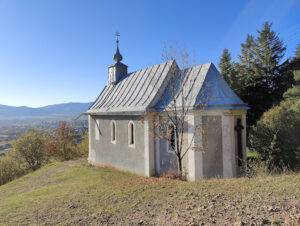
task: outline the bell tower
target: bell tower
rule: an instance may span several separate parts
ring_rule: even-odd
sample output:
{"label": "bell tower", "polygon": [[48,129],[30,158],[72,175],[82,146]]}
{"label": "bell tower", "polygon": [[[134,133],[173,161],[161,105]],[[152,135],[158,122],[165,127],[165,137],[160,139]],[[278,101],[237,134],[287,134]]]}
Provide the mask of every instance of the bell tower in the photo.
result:
{"label": "bell tower", "polygon": [[123,59],[121,54],[120,53],[118,45],[119,43],[118,37],[120,36],[119,32],[116,32],[115,34],[116,38],[117,48],[116,47],[116,52],[113,57],[113,59],[115,62],[113,65],[109,66],[108,70],[109,76],[108,82],[110,85],[114,85],[118,82],[121,77],[127,74],[127,65],[121,63],[122,59]]}

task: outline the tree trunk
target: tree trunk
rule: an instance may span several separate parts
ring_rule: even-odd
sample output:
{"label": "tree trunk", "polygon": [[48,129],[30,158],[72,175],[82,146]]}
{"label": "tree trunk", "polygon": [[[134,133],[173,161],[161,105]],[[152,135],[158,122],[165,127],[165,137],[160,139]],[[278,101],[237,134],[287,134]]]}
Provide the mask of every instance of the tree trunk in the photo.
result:
{"label": "tree trunk", "polygon": [[177,155],[178,169],[178,173],[181,177],[182,175],[182,159],[180,159]]}

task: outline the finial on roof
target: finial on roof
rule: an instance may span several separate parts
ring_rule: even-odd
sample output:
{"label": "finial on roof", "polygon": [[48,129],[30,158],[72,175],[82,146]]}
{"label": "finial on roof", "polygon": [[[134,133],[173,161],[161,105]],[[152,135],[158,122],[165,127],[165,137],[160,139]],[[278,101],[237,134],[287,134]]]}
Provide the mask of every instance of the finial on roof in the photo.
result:
{"label": "finial on roof", "polygon": [[119,51],[118,44],[119,42],[118,37],[120,36],[119,32],[115,32],[116,39],[117,45],[116,53],[114,54],[113,59],[114,60],[117,62],[123,61],[122,60],[122,56]]}

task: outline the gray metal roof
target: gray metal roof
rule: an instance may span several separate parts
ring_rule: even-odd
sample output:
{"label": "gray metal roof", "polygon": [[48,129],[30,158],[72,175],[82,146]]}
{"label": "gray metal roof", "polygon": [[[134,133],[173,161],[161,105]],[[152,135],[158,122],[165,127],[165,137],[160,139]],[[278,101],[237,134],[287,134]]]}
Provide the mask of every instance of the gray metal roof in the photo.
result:
{"label": "gray metal roof", "polygon": [[[159,110],[163,110],[168,104],[169,99],[168,84],[171,72],[174,67],[179,68],[174,60],[149,67],[123,76],[115,85],[107,85],[93,104],[86,113],[91,114],[109,115],[118,114],[143,114],[148,111]],[[181,94],[177,94],[177,105],[181,106],[181,100],[185,100],[187,104],[197,109],[202,108],[204,104],[206,109],[248,109],[244,102],[231,90],[218,71],[212,63],[208,63],[186,69],[184,75],[184,83],[183,98]]]}
{"label": "gray metal roof", "polygon": [[196,102],[199,102],[200,99],[204,97],[209,97],[205,99],[207,100],[206,104],[205,109],[249,109],[249,108],[234,92],[229,86],[223,78],[219,72],[213,64],[211,63],[210,67],[207,74],[205,78],[205,81],[201,91],[198,96]]}
{"label": "gray metal roof", "polygon": [[145,112],[147,108],[155,98],[157,94],[157,90],[159,90],[169,71],[171,66],[175,63],[176,62],[172,61],[152,66],[129,74],[124,76],[114,85],[107,85],[102,92],[95,102],[86,113],[106,113],[129,112]]}
{"label": "gray metal roof", "polygon": [[[237,96],[225,81],[216,68],[212,63],[208,63],[186,69],[182,80],[182,85],[183,89],[180,93],[179,86],[177,90],[176,106],[177,108],[182,106],[182,102],[184,101],[183,107],[191,109],[249,109],[245,103]],[[175,95],[170,94],[170,90],[166,89],[160,99],[154,107],[155,110],[171,109],[174,107],[170,98]]]}

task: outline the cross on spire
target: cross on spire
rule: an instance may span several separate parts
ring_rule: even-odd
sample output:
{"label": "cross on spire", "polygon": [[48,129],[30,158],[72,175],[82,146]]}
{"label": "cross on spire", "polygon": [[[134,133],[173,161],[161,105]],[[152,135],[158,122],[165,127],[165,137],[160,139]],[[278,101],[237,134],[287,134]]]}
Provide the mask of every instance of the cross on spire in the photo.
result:
{"label": "cross on spire", "polygon": [[115,33],[115,34],[117,41],[117,45],[119,43],[118,36],[119,38],[120,34],[117,30]]}
{"label": "cross on spire", "polygon": [[119,41],[118,38],[120,35],[120,33],[116,31],[115,33],[117,45],[116,53],[114,54],[113,58],[116,62],[120,62],[122,60],[122,56],[119,51],[118,45]]}

